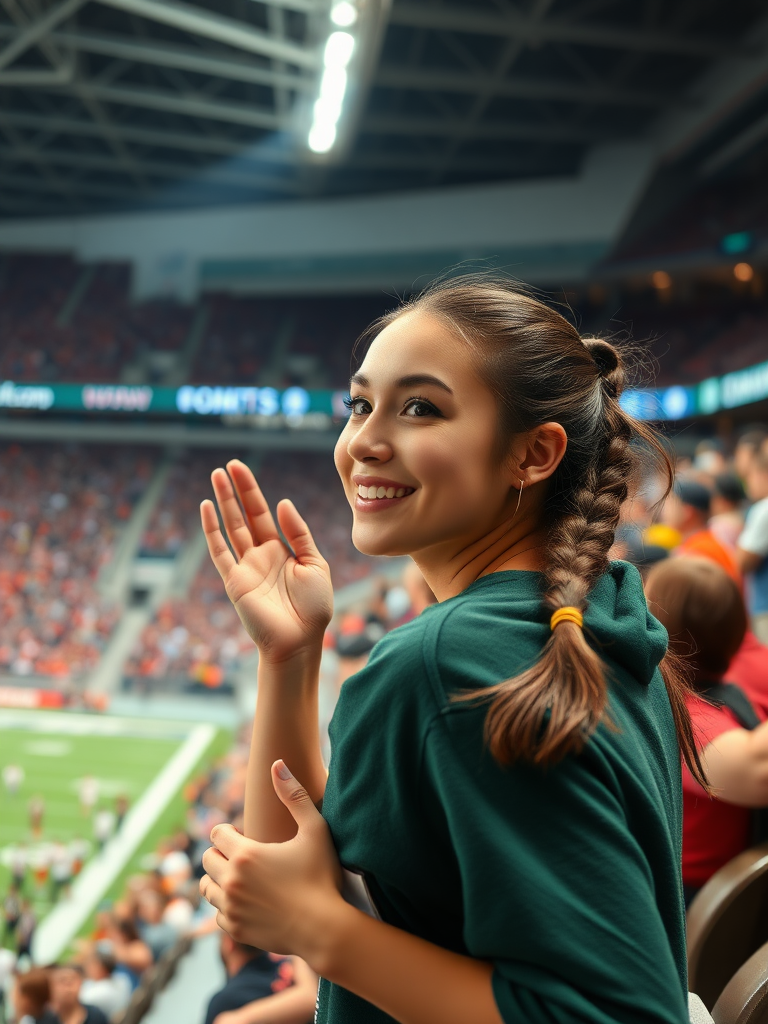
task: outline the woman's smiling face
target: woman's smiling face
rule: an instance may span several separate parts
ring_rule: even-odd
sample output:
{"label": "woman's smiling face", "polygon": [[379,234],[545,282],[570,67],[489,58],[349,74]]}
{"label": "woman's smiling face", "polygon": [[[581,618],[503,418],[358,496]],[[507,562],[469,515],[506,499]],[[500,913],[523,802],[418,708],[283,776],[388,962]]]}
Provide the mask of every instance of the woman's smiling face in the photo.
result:
{"label": "woman's smiling face", "polygon": [[[335,461],[354,515],[352,539],[359,551],[372,555],[395,555],[444,550],[444,558],[452,558],[513,517],[521,474],[513,454],[501,465],[498,456],[499,417],[496,398],[476,373],[471,346],[451,332],[443,321],[424,312],[410,310],[385,327],[374,340],[351,384],[352,414],[336,446]],[[524,443],[518,456],[524,459]]]}

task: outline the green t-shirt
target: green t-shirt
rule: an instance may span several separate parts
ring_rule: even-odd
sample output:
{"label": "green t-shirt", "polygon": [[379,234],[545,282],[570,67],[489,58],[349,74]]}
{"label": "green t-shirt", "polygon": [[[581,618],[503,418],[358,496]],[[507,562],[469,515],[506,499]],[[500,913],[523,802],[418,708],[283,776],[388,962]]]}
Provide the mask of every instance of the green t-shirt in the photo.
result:
{"label": "green t-shirt", "polygon": [[[345,682],[331,725],[332,757],[323,808],[343,865],[362,873],[383,920],[446,948],[494,963],[493,992],[504,1024],[616,1024],[683,1024],[688,1021],[681,855],[681,766],[670,705],[658,667],[668,642],[664,629],[647,611],[638,572],[626,563],[615,562],[594,588],[585,617],[585,630],[610,665],[610,716],[617,729],[601,725],[583,752],[545,770],[524,764],[500,768],[486,748],[482,735],[486,706],[451,702],[450,694],[495,684],[535,662],[549,634],[548,613],[542,605],[542,576],[534,572],[508,571],[482,577],[456,597],[431,607],[378,642],[366,668]],[[322,980],[316,1020],[324,1024],[383,1024],[393,1019],[346,990]]]}

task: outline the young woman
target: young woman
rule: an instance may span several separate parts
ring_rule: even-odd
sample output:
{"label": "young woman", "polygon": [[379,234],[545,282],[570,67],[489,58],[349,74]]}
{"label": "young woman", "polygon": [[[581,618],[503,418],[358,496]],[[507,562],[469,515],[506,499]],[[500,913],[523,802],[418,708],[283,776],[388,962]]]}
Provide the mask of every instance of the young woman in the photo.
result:
{"label": "young woman", "polygon": [[[681,793],[680,749],[698,775],[682,686],[659,671],[668,638],[647,612],[639,576],[631,566],[606,560],[637,453],[632,439],[649,435],[618,406],[625,373],[616,350],[600,340],[582,340],[572,325],[545,304],[502,283],[465,279],[440,285],[372,326],[365,358],[351,382],[350,417],[336,447],[336,464],[354,514],[353,541],[365,554],[413,556],[438,602],[379,642],[366,668],[345,682],[331,727],[332,758],[328,777],[320,756],[317,725],[317,683],[323,633],[333,611],[329,570],[293,504],[282,501],[276,512],[289,552],[252,475],[240,461],[212,474],[214,489],[234,555],[224,540],[212,502],[201,507],[209,548],[237,611],[261,652],[243,837],[227,824],[214,829],[200,888],[226,930],[243,942],[300,956],[321,976],[317,1020],[334,1024],[501,1024],[548,1022],[687,1022],[683,904],[680,871]],[[381,921],[343,900],[341,864],[367,889]]]}
{"label": "young woman", "polygon": [[[765,686],[762,679],[756,680],[733,659],[743,646],[747,628],[747,613],[740,588],[720,565],[703,558],[680,557],[661,562],[650,571],[645,588],[650,608],[668,630],[671,647],[685,657],[693,673],[693,689],[699,692],[718,687],[711,695],[718,703],[705,702],[692,692],[687,702],[708,780],[718,799],[710,799],[688,771],[683,772],[683,879],[688,903],[712,874],[755,841],[755,821],[752,809],[768,807],[768,725],[765,707]],[[736,685],[736,704],[719,703],[728,697],[718,686],[726,682],[731,693]]]}

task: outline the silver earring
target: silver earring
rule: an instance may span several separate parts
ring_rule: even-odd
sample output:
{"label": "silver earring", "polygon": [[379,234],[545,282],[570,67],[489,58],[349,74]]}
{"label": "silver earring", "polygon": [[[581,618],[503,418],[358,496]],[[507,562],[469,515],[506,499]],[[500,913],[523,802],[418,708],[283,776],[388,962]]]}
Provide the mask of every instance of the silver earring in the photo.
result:
{"label": "silver earring", "polygon": [[523,488],[524,484],[524,480],[521,480],[520,483],[518,500],[515,513],[514,515],[516,516],[519,510],[521,501]]}

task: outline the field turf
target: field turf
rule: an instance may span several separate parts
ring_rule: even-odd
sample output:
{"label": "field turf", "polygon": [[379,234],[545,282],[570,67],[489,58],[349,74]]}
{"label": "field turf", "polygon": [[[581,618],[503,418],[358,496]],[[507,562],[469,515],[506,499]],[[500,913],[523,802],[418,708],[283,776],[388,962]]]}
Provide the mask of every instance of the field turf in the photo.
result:
{"label": "field turf", "polygon": [[[4,712],[0,709],[0,770],[7,764],[18,764],[24,769],[25,779],[18,794],[11,797],[0,782],[0,901],[7,890],[10,878],[9,853],[14,844],[25,843],[33,852],[37,842],[31,835],[27,805],[32,797],[41,796],[45,803],[42,843],[60,840],[66,843],[79,836],[93,843],[93,820],[81,813],[77,783],[86,775],[94,776],[99,784],[98,807],[114,808],[116,796],[124,794],[132,804],[137,800],[183,742],[184,734],[175,735],[172,728],[157,735],[137,735],[135,726],[125,735],[100,735],[100,719],[93,719],[93,732],[89,731],[89,719],[82,715],[78,731],[55,731],[55,718],[31,715],[20,726],[18,714],[14,716],[13,728],[3,727]],[[158,840],[184,824],[184,806],[180,793],[169,803],[105,897],[120,891],[125,873],[136,871],[146,854],[153,851]],[[37,887],[29,871],[24,889],[40,921],[51,906],[49,885]],[[227,748],[228,737],[220,732],[209,749],[205,760]]]}

